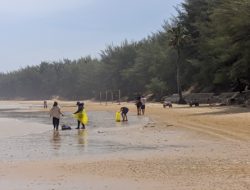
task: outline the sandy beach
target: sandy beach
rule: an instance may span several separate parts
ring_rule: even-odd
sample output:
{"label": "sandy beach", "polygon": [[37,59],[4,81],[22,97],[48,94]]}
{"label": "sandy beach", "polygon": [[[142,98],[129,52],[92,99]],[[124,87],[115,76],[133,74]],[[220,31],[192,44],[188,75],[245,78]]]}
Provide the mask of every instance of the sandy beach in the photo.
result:
{"label": "sandy beach", "polygon": [[[117,189],[124,190],[130,189],[135,190],[139,189],[148,190],[220,190],[250,190],[250,108],[232,107],[211,107],[207,105],[191,108],[186,105],[182,106],[176,105],[172,108],[163,108],[161,104],[155,103],[147,103],[145,116],[136,117],[136,109],[134,103],[121,103],[130,109],[128,117],[133,122],[141,121],[143,117],[148,118],[147,122],[129,126],[107,127],[92,129],[88,129],[88,150],[75,155],[73,151],[65,148],[65,154],[59,152],[59,156],[48,155],[43,157],[38,153],[31,154],[32,159],[16,159],[2,156],[0,167],[0,187],[5,190],[54,189],[66,190],[70,189],[113,190]],[[25,137],[32,126],[36,126],[36,136],[44,131],[43,136],[54,133],[48,116],[48,124],[37,123],[33,121],[26,126],[23,120],[18,121],[18,125],[11,125],[14,132],[10,134],[10,123],[17,123],[10,119],[1,118],[1,147],[4,141],[12,136],[20,136],[19,143]],[[104,111],[113,115],[122,105],[108,103],[108,105],[87,101],[85,103],[87,111],[95,113]],[[41,107],[42,101],[29,101],[17,102],[7,102],[8,105],[15,104],[22,105],[18,112],[31,112],[35,114],[39,112],[49,112]],[[91,154],[91,144],[97,140],[104,142],[112,141],[107,146],[116,146],[105,152]],[[59,102],[63,112],[70,113],[75,111],[75,102]],[[60,146],[63,147],[63,138],[70,138],[77,133],[76,129],[64,136],[62,131],[58,131],[61,135]],[[39,150],[39,142],[33,142],[29,148],[33,151]],[[10,150],[2,148],[2,154]],[[73,156],[65,156],[68,150]],[[7,104],[1,101],[0,105]],[[24,154],[28,150],[22,150]],[[49,105],[53,104],[49,100]],[[12,156],[15,157],[15,151]]]}

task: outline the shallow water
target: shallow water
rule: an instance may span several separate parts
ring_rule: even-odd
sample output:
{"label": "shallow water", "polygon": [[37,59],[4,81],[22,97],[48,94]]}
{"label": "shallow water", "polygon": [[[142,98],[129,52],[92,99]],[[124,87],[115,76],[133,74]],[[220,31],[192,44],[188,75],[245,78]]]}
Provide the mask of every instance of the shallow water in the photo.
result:
{"label": "shallow water", "polygon": [[[32,126],[30,133],[24,135],[21,130],[19,135],[16,134],[7,138],[0,138],[0,160],[4,160],[8,161],[15,160],[30,160],[59,158],[65,158],[98,154],[120,152],[137,150],[154,149],[155,147],[146,146],[130,145],[118,142],[118,141],[112,138],[112,131],[122,130],[129,127],[133,130],[133,127],[138,127],[147,124],[150,120],[146,117],[139,117],[135,115],[128,115],[129,121],[125,123],[118,123],[114,121],[114,112],[96,111],[88,112],[90,122],[87,126],[87,130],[75,130],[76,122],[71,113],[65,113],[65,116],[61,120],[61,124],[66,124],[71,126],[73,130],[62,131],[54,132],[52,129],[51,120],[49,117],[47,112],[29,112],[30,107],[22,108],[23,109],[28,109],[24,112],[18,109],[18,106],[11,105],[11,107],[1,105],[0,108],[0,118],[0,128],[13,127],[13,130],[19,130],[17,126],[4,126],[1,122],[4,118],[8,118],[13,124],[18,121],[22,121],[22,125],[28,124]],[[41,124],[46,124],[43,131],[37,130],[36,126]]]}

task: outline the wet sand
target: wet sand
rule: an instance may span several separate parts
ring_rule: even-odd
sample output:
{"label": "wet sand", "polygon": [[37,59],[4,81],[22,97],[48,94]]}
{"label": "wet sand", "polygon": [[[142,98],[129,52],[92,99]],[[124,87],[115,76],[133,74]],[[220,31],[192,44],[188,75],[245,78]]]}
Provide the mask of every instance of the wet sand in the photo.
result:
{"label": "wet sand", "polygon": [[[70,158],[64,155],[52,156],[47,159],[40,158],[30,159],[2,159],[0,165],[0,187],[7,190],[20,189],[96,189],[140,189],[151,190],[156,189],[201,190],[221,189],[232,190],[250,189],[250,114],[248,108],[226,107],[213,107],[205,106],[197,108],[190,108],[186,106],[175,106],[171,109],[163,109],[161,104],[147,104],[146,115],[151,119],[149,123],[139,126],[119,128],[98,128],[93,130],[89,129],[88,139],[92,136],[98,136],[98,139],[111,139],[113,145],[127,145],[125,149],[121,147],[116,151],[103,152],[96,154],[75,155]],[[97,103],[86,102],[86,110],[91,111],[105,111],[113,113],[121,106],[116,104],[101,105]],[[75,111],[74,102],[59,102],[63,111],[69,113]],[[22,105],[27,105],[32,112],[44,110],[39,106],[40,102],[18,102]],[[122,103],[130,108],[131,117],[135,115],[135,106],[132,104]],[[31,150],[38,149],[35,142]],[[53,135],[52,131],[48,132]]]}

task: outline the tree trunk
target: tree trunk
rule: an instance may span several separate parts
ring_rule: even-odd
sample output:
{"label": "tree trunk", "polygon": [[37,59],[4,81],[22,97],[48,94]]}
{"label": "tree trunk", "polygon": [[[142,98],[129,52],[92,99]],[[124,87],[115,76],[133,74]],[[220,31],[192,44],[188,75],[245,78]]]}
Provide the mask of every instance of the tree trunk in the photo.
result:
{"label": "tree trunk", "polygon": [[181,104],[185,104],[186,102],[183,97],[182,94],[181,82],[180,77],[180,50],[181,49],[177,48],[177,56],[178,56],[177,58],[176,71],[177,87],[178,91],[179,99],[178,103]]}

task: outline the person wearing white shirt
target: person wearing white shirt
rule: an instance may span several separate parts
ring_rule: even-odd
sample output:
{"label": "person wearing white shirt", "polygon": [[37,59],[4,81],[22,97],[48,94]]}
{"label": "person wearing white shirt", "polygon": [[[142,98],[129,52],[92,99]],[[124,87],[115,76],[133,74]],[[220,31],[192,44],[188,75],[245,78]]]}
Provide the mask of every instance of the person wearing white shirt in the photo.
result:
{"label": "person wearing white shirt", "polygon": [[143,96],[141,98],[141,105],[142,103],[141,107],[142,113],[144,116],[145,110],[146,98]]}
{"label": "person wearing white shirt", "polygon": [[52,117],[52,121],[54,128],[54,130],[58,131],[58,129],[60,121],[60,116],[62,115],[63,117],[63,115],[59,107],[57,102],[55,101],[52,108],[51,107],[50,113],[50,117]]}

